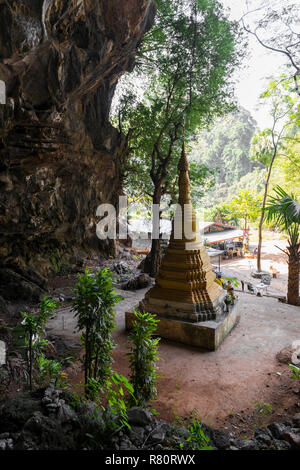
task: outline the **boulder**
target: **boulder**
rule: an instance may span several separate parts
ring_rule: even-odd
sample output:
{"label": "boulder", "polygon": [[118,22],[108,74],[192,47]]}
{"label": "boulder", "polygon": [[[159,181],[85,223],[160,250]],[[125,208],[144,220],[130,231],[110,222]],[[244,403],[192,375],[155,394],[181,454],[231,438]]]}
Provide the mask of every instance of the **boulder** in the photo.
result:
{"label": "boulder", "polygon": [[131,428],[129,432],[129,438],[134,445],[140,446],[143,444],[145,436],[145,430],[143,427],[139,426],[131,426]]}
{"label": "boulder", "polygon": [[291,362],[293,351],[293,350],[292,346],[288,346],[279,351],[276,355],[276,358],[279,363],[284,364],[290,364]]}
{"label": "boulder", "polygon": [[151,285],[152,281],[149,275],[143,273],[130,279],[125,283],[123,284],[121,288],[125,290],[136,290],[144,288],[150,285]]}
{"label": "boulder", "polygon": [[42,412],[42,408],[40,400],[37,399],[30,396],[22,396],[15,398],[13,398],[5,402],[0,409],[0,433],[7,432],[12,432],[19,431],[33,414],[34,412],[38,411]]}
{"label": "boulder", "polygon": [[283,435],[283,434],[287,432],[287,428],[284,424],[280,423],[272,423],[266,428],[268,428],[273,436],[277,439],[281,439]]}
{"label": "boulder", "polygon": [[24,300],[32,302],[39,302],[46,293],[37,285],[21,276],[21,275],[10,269],[6,268],[0,268],[0,294],[4,299],[9,300]]}
{"label": "boulder", "polygon": [[246,439],[238,442],[238,446],[239,450],[247,451],[250,450],[256,450],[258,449],[258,445],[255,439]]}
{"label": "boulder", "polygon": [[300,434],[296,434],[295,432],[286,432],[282,434],[282,439],[287,442],[291,445],[292,449],[299,450],[300,450]]}
{"label": "boulder", "polygon": [[139,426],[143,427],[151,423],[152,421],[153,416],[152,415],[149,411],[144,409],[140,407],[134,407],[129,410],[128,411],[128,423],[131,425]]}

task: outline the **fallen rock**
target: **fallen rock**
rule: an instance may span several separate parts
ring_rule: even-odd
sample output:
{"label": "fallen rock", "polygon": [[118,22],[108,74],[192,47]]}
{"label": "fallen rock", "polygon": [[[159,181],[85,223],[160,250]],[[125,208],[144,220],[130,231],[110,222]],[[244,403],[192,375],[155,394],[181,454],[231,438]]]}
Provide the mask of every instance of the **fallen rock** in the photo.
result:
{"label": "fallen rock", "polygon": [[125,283],[123,284],[121,288],[125,290],[136,290],[144,288],[148,286],[152,283],[151,278],[147,274],[143,273],[130,279]]}
{"label": "fallen rock", "polygon": [[144,441],[145,431],[144,427],[138,426],[132,426],[129,432],[129,437],[130,439],[134,445],[141,445]]}
{"label": "fallen rock", "polygon": [[127,264],[123,262],[119,262],[114,264],[113,269],[116,273],[120,275],[127,274],[130,270]]}
{"label": "fallen rock", "polygon": [[291,447],[296,450],[300,450],[300,435],[293,432],[287,432],[282,435],[282,439],[286,441],[290,444],[291,444]]}
{"label": "fallen rock", "polygon": [[130,425],[141,426],[145,426],[151,423],[152,421],[152,415],[149,411],[144,409],[140,407],[134,407],[129,410],[128,411],[127,416],[128,414],[128,422]]}
{"label": "fallen rock", "polygon": [[290,346],[284,348],[276,354],[276,358],[279,363],[286,364],[290,364],[293,352],[293,348]]}
{"label": "fallen rock", "polygon": [[295,426],[300,428],[300,413],[297,413],[293,418],[293,423]]}
{"label": "fallen rock", "polygon": [[281,439],[283,434],[287,432],[287,428],[284,424],[280,423],[272,423],[266,428],[268,428],[273,436],[277,439]]}
{"label": "fallen rock", "polygon": [[120,442],[119,449],[122,450],[136,450],[137,448],[130,440],[127,436],[123,436]]}
{"label": "fallen rock", "polygon": [[241,450],[257,450],[258,448],[257,442],[253,439],[246,439],[242,441],[239,441],[238,444],[238,448]]}

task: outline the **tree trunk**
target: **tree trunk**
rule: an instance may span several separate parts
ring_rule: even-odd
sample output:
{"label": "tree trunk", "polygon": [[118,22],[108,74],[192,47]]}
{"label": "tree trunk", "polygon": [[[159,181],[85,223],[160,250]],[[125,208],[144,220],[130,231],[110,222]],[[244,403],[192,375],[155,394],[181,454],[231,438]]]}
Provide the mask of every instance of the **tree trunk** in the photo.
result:
{"label": "tree trunk", "polygon": [[261,273],[261,259],[262,237],[262,231],[264,219],[265,208],[268,191],[268,189],[271,173],[272,168],[275,158],[277,154],[277,145],[275,145],[273,154],[269,167],[267,177],[265,184],[264,198],[263,199],[262,210],[260,219],[258,233],[258,238],[257,259],[257,271]]}
{"label": "tree trunk", "polygon": [[288,246],[288,286],[287,299],[287,303],[291,305],[299,305],[299,281],[300,265],[299,261],[300,255],[300,245],[298,244],[295,246]]}

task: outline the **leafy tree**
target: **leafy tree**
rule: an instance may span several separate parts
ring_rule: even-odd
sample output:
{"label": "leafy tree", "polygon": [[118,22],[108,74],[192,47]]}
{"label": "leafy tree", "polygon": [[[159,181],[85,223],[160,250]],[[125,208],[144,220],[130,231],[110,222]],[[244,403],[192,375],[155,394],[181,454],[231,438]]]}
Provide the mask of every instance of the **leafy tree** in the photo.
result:
{"label": "leafy tree", "polygon": [[204,212],[206,221],[212,221],[224,224],[238,225],[238,217],[231,212],[229,206],[228,208],[228,204],[218,204],[220,205],[216,205],[211,208],[205,210]]}
{"label": "leafy tree", "polygon": [[282,250],[288,255],[288,283],[287,302],[292,305],[299,305],[299,285],[300,263],[300,241],[299,237],[300,233],[300,204],[292,194],[290,195],[285,192],[281,187],[277,186],[274,188],[275,196],[269,196],[268,203],[266,207],[266,212],[267,220],[276,224],[280,229],[288,234],[288,246],[286,250]]}
{"label": "leafy tree", "polygon": [[255,37],[258,42],[265,48],[272,52],[280,55],[286,59],[287,68],[291,70],[290,77],[293,80],[296,93],[300,96],[299,82],[300,78],[300,36],[297,30],[297,22],[300,12],[300,7],[299,3],[292,0],[286,0],[283,2],[280,0],[265,0],[257,7],[253,6],[253,2],[247,2],[248,10],[243,16],[241,20],[244,28],[248,33]]}
{"label": "leafy tree", "polygon": [[228,215],[224,217],[230,219],[235,218],[243,221],[243,227],[244,231],[249,230],[249,221],[254,221],[260,215],[261,211],[261,197],[253,192],[252,193],[247,190],[242,190],[236,197],[232,198],[226,206],[228,213]]}
{"label": "leafy tree", "polygon": [[286,145],[283,153],[280,153],[274,163],[274,167],[270,181],[270,186],[278,185],[288,192],[292,186],[295,196],[300,198],[300,134],[296,126],[288,134],[286,138]]}
{"label": "leafy tree", "polygon": [[272,127],[257,132],[253,137],[251,151],[252,158],[264,164],[267,168],[267,174],[265,182],[265,186],[262,204],[262,209],[258,232],[259,238],[257,256],[257,270],[261,272],[261,257],[262,235],[262,230],[264,219],[264,214],[271,174],[274,162],[276,158],[280,153],[284,153],[287,147],[287,140],[289,131],[300,122],[300,117],[299,113],[300,107],[299,103],[289,80],[283,77],[279,84],[274,80],[270,82],[268,90],[261,95],[262,100],[271,101],[271,107]]}
{"label": "leafy tree", "polygon": [[[185,120],[185,131],[187,138],[200,126],[209,123],[213,117],[232,110],[232,89],[229,77],[233,69],[237,64],[242,53],[238,46],[240,39],[238,24],[227,19],[218,0],[189,0],[183,3],[173,0],[157,0],[157,13],[156,24],[146,36],[142,45],[137,62],[139,77],[144,79],[147,86],[142,100],[137,100],[137,104],[133,104],[135,100],[132,91],[120,101],[118,116],[119,128],[128,138],[122,155],[125,163],[130,155],[130,161],[126,175],[128,185],[132,175],[151,197],[154,204],[160,204],[165,187],[172,178],[173,172],[177,174],[177,165],[180,155],[183,136],[183,124]],[[160,241],[153,238],[151,253],[152,276],[157,274],[160,261]]]}

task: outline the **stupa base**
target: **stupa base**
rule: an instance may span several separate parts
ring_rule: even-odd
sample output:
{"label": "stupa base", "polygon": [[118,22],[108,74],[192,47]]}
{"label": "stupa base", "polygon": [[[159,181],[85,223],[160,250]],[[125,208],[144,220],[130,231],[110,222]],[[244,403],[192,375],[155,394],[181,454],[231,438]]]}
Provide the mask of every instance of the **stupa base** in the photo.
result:
{"label": "stupa base", "polygon": [[[192,346],[201,348],[213,351],[217,349],[238,321],[240,317],[238,302],[237,300],[233,306],[229,305],[229,312],[224,314],[215,320],[197,322],[193,322],[175,318],[167,318],[156,314],[159,321],[155,335],[160,336],[160,337]],[[125,321],[126,329],[128,330],[132,329],[132,323],[136,318],[133,312],[131,311],[125,313]],[[135,309],[136,310],[140,309],[139,308],[138,304]]]}
{"label": "stupa base", "polygon": [[218,320],[219,317],[223,315],[225,306],[224,301],[226,293],[223,289],[217,298],[214,302],[203,302],[200,304],[166,300],[152,297],[146,294],[146,296],[140,303],[137,310],[153,313],[161,317],[174,319],[197,323],[210,320]]}

